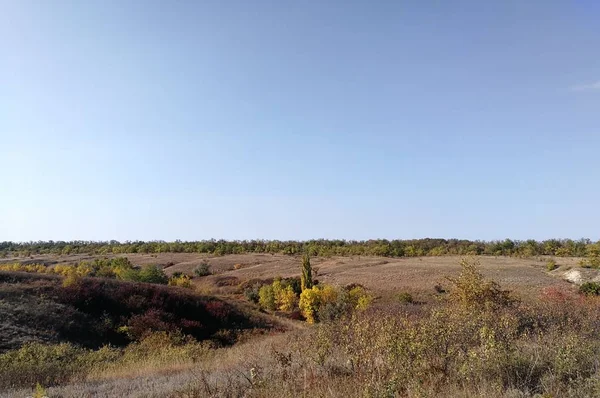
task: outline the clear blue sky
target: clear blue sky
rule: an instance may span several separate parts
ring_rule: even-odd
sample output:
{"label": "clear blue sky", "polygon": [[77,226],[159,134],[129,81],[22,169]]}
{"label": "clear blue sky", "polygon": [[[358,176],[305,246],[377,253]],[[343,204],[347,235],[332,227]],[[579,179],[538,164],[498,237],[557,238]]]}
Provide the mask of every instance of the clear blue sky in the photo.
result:
{"label": "clear blue sky", "polygon": [[600,4],[593,1],[502,1],[498,2],[394,1],[56,1],[0,0],[0,240],[139,239],[190,240],[212,238],[240,239],[381,238],[452,237],[477,239],[570,237],[599,239],[600,156]]}

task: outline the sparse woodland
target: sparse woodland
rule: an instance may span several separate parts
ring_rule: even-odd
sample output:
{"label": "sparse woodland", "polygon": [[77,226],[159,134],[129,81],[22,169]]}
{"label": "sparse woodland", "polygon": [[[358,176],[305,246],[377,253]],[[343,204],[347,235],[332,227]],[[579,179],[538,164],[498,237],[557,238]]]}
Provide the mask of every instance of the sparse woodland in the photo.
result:
{"label": "sparse woodland", "polygon": [[508,239],[501,241],[475,241],[452,239],[382,240],[357,241],[335,240],[322,240],[304,241],[268,241],[264,240],[238,241],[213,240],[189,242],[178,241],[172,242],[157,241],[147,242],[140,241],[123,243],[116,241],[97,242],[87,241],[73,241],[69,242],[57,241],[19,243],[15,242],[0,242],[0,256],[16,255],[25,256],[36,254],[48,254],[63,255],[80,253],[101,255],[131,253],[204,253],[218,255],[251,253],[306,254],[313,256],[328,256],[337,255],[341,256],[362,255],[401,257],[454,255],[533,256],[539,255],[584,257],[589,256],[600,256],[600,242],[593,242],[588,239],[573,240],[569,239],[552,239],[544,241],[527,240],[521,241]]}

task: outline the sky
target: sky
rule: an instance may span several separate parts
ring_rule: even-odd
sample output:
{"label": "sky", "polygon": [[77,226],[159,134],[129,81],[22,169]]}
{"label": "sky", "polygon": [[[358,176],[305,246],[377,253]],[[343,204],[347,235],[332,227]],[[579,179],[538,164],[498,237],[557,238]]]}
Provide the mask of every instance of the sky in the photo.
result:
{"label": "sky", "polygon": [[480,239],[600,238],[599,184],[600,168],[600,3],[593,1],[320,1],[256,0],[250,1],[0,0],[0,240],[144,240],[370,238],[404,239],[430,237]]}

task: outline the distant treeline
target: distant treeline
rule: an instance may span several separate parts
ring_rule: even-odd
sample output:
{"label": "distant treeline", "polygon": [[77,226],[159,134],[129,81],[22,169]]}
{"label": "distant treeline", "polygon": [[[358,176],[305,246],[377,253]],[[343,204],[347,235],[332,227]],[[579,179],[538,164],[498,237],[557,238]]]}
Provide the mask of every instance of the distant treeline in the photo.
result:
{"label": "distant treeline", "polygon": [[588,239],[573,240],[569,239],[553,239],[542,241],[529,240],[521,241],[508,239],[500,241],[476,241],[452,239],[427,239],[410,240],[378,240],[358,241],[336,240],[285,241],[267,240],[230,241],[222,240],[184,241],[167,242],[163,241],[137,241],[133,242],[103,241],[74,241],[0,242],[0,256],[14,255],[25,256],[36,254],[96,254],[100,255],[130,253],[203,253],[215,255],[254,253],[285,254],[290,255],[307,253],[313,256],[352,255],[366,255],[390,257],[406,257],[452,255],[499,255],[528,257],[541,255],[562,256],[598,256],[600,252],[600,241],[595,243]]}

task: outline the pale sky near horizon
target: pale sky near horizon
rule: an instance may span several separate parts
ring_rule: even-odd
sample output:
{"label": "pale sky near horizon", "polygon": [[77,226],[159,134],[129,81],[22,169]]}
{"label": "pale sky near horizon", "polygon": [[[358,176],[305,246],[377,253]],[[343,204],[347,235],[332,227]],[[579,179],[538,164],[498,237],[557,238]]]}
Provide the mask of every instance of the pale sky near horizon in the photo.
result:
{"label": "pale sky near horizon", "polygon": [[229,239],[394,238],[451,237],[472,239],[581,238],[599,239],[600,113],[600,3],[592,1],[260,1],[60,1],[0,0],[0,240],[166,240]]}

